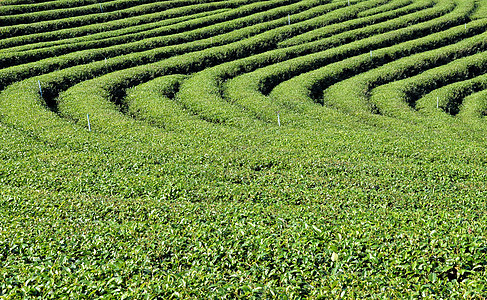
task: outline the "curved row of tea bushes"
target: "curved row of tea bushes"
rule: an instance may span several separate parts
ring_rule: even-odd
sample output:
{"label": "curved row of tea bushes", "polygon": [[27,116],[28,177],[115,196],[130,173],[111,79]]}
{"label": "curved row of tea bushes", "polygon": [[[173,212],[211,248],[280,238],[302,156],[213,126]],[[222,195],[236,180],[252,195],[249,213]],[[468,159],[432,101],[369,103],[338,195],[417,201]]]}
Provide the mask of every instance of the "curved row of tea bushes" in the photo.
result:
{"label": "curved row of tea bushes", "polygon": [[[484,40],[486,36],[485,32],[462,40],[454,44],[431,50],[426,49],[422,43],[426,42],[433,43],[436,41],[447,41],[452,36],[461,35],[465,30],[462,26],[414,41],[387,48],[374,51],[372,59],[366,54],[362,55],[361,61],[370,61],[377,60],[382,61],[385,57],[397,59],[390,62],[380,67],[376,64],[370,68],[371,70],[357,75],[346,80],[342,81],[324,91],[324,102],[328,104],[350,113],[362,113],[368,111],[377,113],[375,103],[371,103],[367,100],[370,90],[377,86],[393,81],[416,75],[419,72],[444,64],[448,63],[458,58],[474,54],[486,50],[487,45]],[[414,53],[409,49],[418,49],[418,45],[421,52],[402,58],[401,57],[406,50],[410,54]],[[487,22],[473,22],[478,24],[483,28],[487,27]],[[448,39],[445,35],[451,35]]]}
{"label": "curved row of tea bushes", "polygon": [[485,118],[484,118],[487,114],[487,87],[485,89],[479,92],[470,95],[464,98],[462,108],[459,112],[458,117],[467,122],[481,121],[485,122]]}
{"label": "curved row of tea bushes", "polygon": [[214,3],[192,4],[175,7],[160,11],[149,11],[120,19],[110,20],[104,20],[103,23],[94,24],[90,22],[82,26],[73,26],[59,28],[58,30],[51,29],[41,30],[35,33],[25,33],[19,36],[7,36],[0,41],[0,48],[4,49],[9,47],[22,46],[34,43],[50,41],[56,41],[62,39],[77,37],[81,37],[92,34],[127,28],[135,25],[148,24],[154,22],[165,20],[169,18],[179,17],[191,14],[210,10],[216,8],[235,8],[244,5],[263,1],[255,0],[234,0],[230,1],[218,1]]}
{"label": "curved row of tea bushes", "polygon": [[10,4],[6,1],[2,1],[2,5],[0,7],[0,15],[4,16],[7,15],[21,14],[37,12],[63,8],[66,9],[89,5],[99,3],[109,2],[114,0],[68,0],[54,1],[50,0],[48,1],[36,1],[33,3],[23,4],[18,1]]}
{"label": "curved row of tea bushes", "polygon": [[[270,42],[277,43],[280,37],[280,31],[272,30],[261,35],[230,44],[179,56],[175,56],[159,62],[130,69],[126,68],[131,64],[140,65],[139,61],[128,60],[124,57],[117,57],[109,60],[108,67],[115,66],[120,69],[126,69],[116,73],[110,73],[107,78],[122,76],[122,80],[115,85],[108,84],[113,90],[124,89],[163,75],[172,74],[185,74],[222,62],[245,56],[260,49],[265,50]],[[24,128],[28,130],[37,130],[35,121],[38,115],[49,115],[53,114],[47,111],[42,113],[38,110],[31,116],[31,107],[41,106],[39,92],[37,86],[37,79],[41,82],[43,89],[43,95],[50,106],[55,108],[54,98],[62,91],[67,89],[72,85],[100,75],[106,72],[107,64],[101,61],[84,65],[80,65],[26,80],[7,87],[0,95],[0,109],[8,122],[16,127]],[[105,101],[110,102],[111,95],[109,91],[100,94],[109,97]],[[79,121],[85,117],[84,111],[80,111]],[[23,118],[19,119],[19,110],[24,111]],[[136,58],[137,53],[128,57]]]}
{"label": "curved row of tea bushes", "polygon": [[[77,52],[79,56],[86,52],[88,56],[93,56],[97,52],[106,52],[105,57],[109,57],[172,45],[177,45],[181,47],[185,43],[194,43],[199,40],[228,33],[237,40],[247,36],[236,35],[232,31],[253,26],[260,28],[258,32],[251,32],[255,34],[279,26],[274,19],[279,19],[287,14],[307,9],[316,4],[317,0],[294,4],[289,0],[276,0],[270,4],[265,2],[261,3],[246,5],[234,10],[215,15],[189,21],[138,33],[132,35],[128,34],[103,40],[88,41],[40,49],[36,49],[19,53],[6,54],[2,63],[6,66],[23,62],[33,61],[66,53]],[[283,5],[291,3],[288,7]],[[229,3],[224,2],[224,7]]]}
{"label": "curved row of tea bushes", "polygon": [[[219,91],[223,82],[242,73],[253,71],[255,69],[281,62],[285,60],[315,52],[328,47],[334,42],[339,45],[340,35],[338,34],[330,39],[281,49],[268,51],[257,55],[227,63],[223,65],[212,68],[208,68],[188,79],[183,85],[180,92],[180,98],[185,99],[198,99],[203,102],[204,99],[209,111],[215,103],[219,103],[223,100]],[[256,105],[254,108],[244,107],[255,115],[259,119],[275,123],[276,119],[276,108],[271,105],[267,101]],[[247,99],[247,97],[238,96],[235,94],[224,96],[228,101],[236,104],[243,105],[243,103],[238,103],[237,99]],[[316,57],[308,59],[312,64],[320,64]],[[346,50],[348,55],[352,51],[360,52],[361,50],[352,48]],[[242,88],[250,87],[248,83],[242,80]],[[311,66],[303,64],[301,69],[305,70]],[[267,106],[269,109],[264,113],[262,109]],[[205,86],[205,88],[193,88],[196,86]],[[299,65],[298,61],[295,65]],[[378,37],[374,42],[379,39]]]}
{"label": "curved row of tea bushes", "polygon": [[[160,31],[152,32],[146,32],[144,37],[149,37],[154,36],[158,32],[167,34],[172,33],[179,33],[199,28],[217,23],[227,22],[233,19],[242,18],[259,12],[266,11],[288,4],[292,4],[294,1],[259,1],[261,2],[235,0],[233,1],[222,1],[205,4],[180,7],[146,15],[128,18],[120,20],[103,23],[103,27],[97,24],[62,30],[6,39],[0,41],[0,45],[10,48],[0,49],[0,51],[23,51],[38,48],[44,48],[51,46],[96,40],[100,41],[102,40],[124,35],[140,33],[147,30],[151,30],[159,27]],[[181,18],[182,19],[187,18],[198,13],[206,13],[214,17],[190,22],[168,28],[162,28],[163,25],[171,19]],[[259,19],[254,22],[260,22],[265,21],[265,19]],[[269,19],[276,16],[272,14],[268,16]],[[18,43],[22,44],[19,47],[14,45]],[[137,38],[138,35],[133,35],[132,38]],[[107,45],[101,44],[100,47]],[[283,11],[281,16],[286,12]],[[232,11],[228,11],[231,7]]]}
{"label": "curved row of tea bushes", "polygon": [[[258,38],[248,40],[258,44],[255,48],[262,48],[266,49],[277,42],[283,32],[291,30],[299,30],[298,26],[285,27],[279,26],[286,21],[282,18],[274,21],[249,26],[218,36],[167,47],[168,37],[148,39],[127,44],[114,46],[103,49],[81,51],[59,56],[0,70],[0,89],[11,83],[30,77],[81,64],[85,64],[94,61],[102,61],[108,58],[103,66],[96,71],[93,75],[104,73],[125,68],[153,62],[169,57],[180,54],[197,51],[246,39],[256,34],[260,34]],[[175,43],[180,40],[186,40],[189,34],[176,34],[171,41]],[[246,19],[251,21],[255,18],[262,18],[265,13],[258,13],[257,16],[250,16]],[[333,9],[336,5],[326,5],[318,11]],[[226,26],[217,24],[212,27],[217,32]],[[192,34],[196,36],[208,30],[206,29],[197,30]],[[292,5],[292,9],[297,9],[301,6]],[[286,7],[276,9],[278,13]],[[319,12],[312,10],[311,16]],[[303,17],[309,16],[305,11]],[[268,31],[277,27],[283,27],[272,30]]]}
{"label": "curved row of tea bushes", "polygon": [[[87,94],[82,91],[92,91],[98,89],[104,89],[105,93],[100,91],[99,95],[106,95],[100,98],[111,98],[114,91],[122,90],[131,86],[136,85],[150,77],[155,76],[164,75],[164,69],[153,71],[153,67],[149,73],[146,66],[134,68],[130,70],[117,72],[115,82],[111,78],[115,78],[115,74],[111,74],[92,80],[92,87],[87,83],[83,83],[70,89],[61,96],[61,103],[69,103],[68,105],[62,104],[65,109],[61,112],[76,120],[80,120],[88,108],[79,108],[77,99],[87,98],[85,97],[80,98],[78,94]],[[226,105],[224,101],[218,105],[208,102],[209,109],[197,109],[188,105],[187,101],[195,101],[195,97],[189,97],[183,93],[183,87],[178,96],[180,100],[185,107],[197,112],[198,116],[208,121],[220,123],[224,122],[227,123],[231,120],[233,122],[242,118],[240,115],[245,115],[242,111],[236,111],[232,105]],[[251,39],[240,42],[241,45],[232,45],[233,49],[243,53],[241,49],[242,44],[247,44],[251,46]],[[210,57],[215,55],[215,49],[213,48],[206,51]],[[276,34],[269,30],[267,35],[271,36]],[[180,64],[180,56],[173,59]],[[187,80],[182,86],[186,85],[191,80]],[[69,113],[65,112],[69,109]],[[75,115],[79,112],[81,114]],[[167,59],[164,63],[167,63]],[[194,70],[194,67],[190,68]]]}
{"label": "curved row of tea bushes", "polygon": [[[31,24],[22,24],[3,27],[0,31],[0,39],[8,38],[17,36],[21,36],[49,31],[54,31],[62,29],[82,26],[96,23],[100,23],[132,17],[180,7],[192,5],[201,5],[199,0],[172,0],[174,1],[169,1],[150,3],[111,12],[94,14],[95,15],[82,16],[50,21],[42,21]],[[254,1],[260,1],[258,0],[245,0],[245,2]]]}
{"label": "curved row of tea bushes", "polygon": [[169,13],[165,19],[144,24],[129,26],[125,28],[104,31],[104,32],[89,34],[85,36],[68,38],[44,42],[37,42],[1,49],[0,48],[0,53],[4,56],[16,54],[19,55],[25,55],[24,52],[35,49],[37,51],[42,51],[48,48],[53,51],[56,46],[71,44],[76,44],[84,42],[94,41],[103,42],[115,38],[130,35],[132,38],[136,38],[138,33],[145,31],[150,31],[158,28],[167,27],[176,24],[184,23],[184,22],[219,14],[228,11],[228,9],[224,8],[209,11],[197,12],[187,14],[183,14],[183,16],[172,16],[170,11],[165,11],[160,14],[165,14]]}
{"label": "curved row of tea bushes", "polygon": [[478,8],[476,12],[472,15],[472,19],[474,19],[487,18],[487,1],[485,0],[481,0],[477,1]]}
{"label": "curved row of tea bushes", "polygon": [[[431,58],[438,59],[438,64],[432,64],[431,68],[426,70],[415,76],[378,86],[370,91],[370,101],[378,107],[382,114],[400,118],[411,118],[412,108],[416,108],[416,101],[424,95],[440,87],[459,81],[468,79],[483,74],[487,71],[487,57],[485,53],[474,51],[463,51],[456,46],[455,49],[444,49],[451,54],[445,53],[445,57],[454,55],[456,59],[449,63],[442,66],[434,67],[440,63],[443,59],[437,53]],[[483,39],[483,45],[476,45],[480,51],[487,51],[487,41],[485,38],[487,34],[481,36]],[[384,72],[384,76],[390,76],[389,73]],[[396,79],[402,77],[398,76]],[[461,56],[466,55],[466,57]]]}
{"label": "curved row of tea bushes", "polygon": [[[0,82],[0,87],[4,87],[13,82],[26,78],[83,63],[87,63],[94,60],[103,61],[106,57],[116,56],[105,61],[104,65],[98,64],[87,77],[92,77],[112,71],[149,63],[179,54],[194,51],[200,51],[209,47],[233,42],[233,46],[224,51],[218,50],[219,55],[229,56],[224,52],[236,50],[236,41],[242,41],[248,48],[250,53],[264,52],[272,48],[285,37],[295,33],[300,34],[304,29],[300,23],[289,26],[282,26],[288,18],[282,18],[275,21],[255,25],[230,32],[217,37],[168,47],[158,48],[138,53],[133,53],[155,46],[146,40],[127,45],[114,46],[106,49],[100,49],[96,51],[88,51],[77,53],[72,53],[62,56],[0,70],[1,77]],[[323,12],[332,10],[337,6],[333,4],[316,7],[315,9],[297,14],[296,19],[307,20],[314,17],[319,18]],[[330,19],[326,22],[332,23],[339,20]],[[124,53],[131,53],[124,56],[119,56]]]}
{"label": "curved row of tea bushes", "polygon": [[[412,3],[412,14],[407,8],[405,12],[408,13],[404,16],[398,11],[388,12],[384,13],[386,17],[378,16],[371,16],[364,18],[364,20],[359,19],[335,25],[339,28],[343,26],[343,31],[348,34],[351,40],[368,35],[378,34],[400,28],[407,27],[413,23],[421,23],[447,15],[456,7],[454,1],[440,1],[432,7],[433,1],[425,0]],[[301,35],[289,39],[279,44],[282,47],[318,40],[329,37],[332,33],[327,30],[320,29],[309,31]],[[459,13],[465,16],[466,12],[459,9]],[[352,31],[358,24],[360,31],[358,30]],[[376,24],[375,17],[379,17],[378,24]],[[470,0],[471,5],[470,10],[473,8],[473,4]],[[332,32],[337,29],[331,28]],[[387,19],[392,18],[391,21]]]}
{"label": "curved row of tea bushes", "polygon": [[[479,111],[476,109],[469,109],[467,105],[462,101],[468,96],[481,91],[487,89],[487,75],[481,75],[473,78],[459,81],[447,85],[434,90],[431,92],[425,95],[416,101],[415,109],[421,112],[426,112],[428,113],[436,111],[436,106],[448,114],[454,116],[458,114],[462,114],[462,110],[473,111]],[[481,117],[478,114],[476,118]]]}
{"label": "curved row of tea bushes", "polygon": [[[255,101],[258,108],[258,99],[265,101],[270,101],[260,93],[267,94],[278,84],[312,68],[316,65],[320,66],[330,64],[325,70],[329,73],[325,82],[330,84],[350,75],[396,59],[402,56],[437,48],[443,45],[458,41],[484,31],[487,26],[487,22],[472,22],[471,27],[471,32],[466,31],[460,26],[415,40],[400,43],[396,46],[374,51],[372,60],[369,54],[363,54],[358,57],[345,58],[365,52],[365,50],[391,38],[391,33],[376,36],[332,49],[310,55],[306,55],[263,68],[251,73],[245,74],[228,82],[225,86],[233,88],[233,97],[243,98],[249,101]],[[284,105],[295,107],[300,107],[299,102],[285,96],[295,91],[301,79],[291,80],[290,85],[283,83],[287,88],[280,87],[278,92],[272,94],[279,94],[272,99]],[[408,32],[402,37],[407,39],[411,32],[411,28],[407,30],[400,30],[396,33],[399,38],[403,32]],[[415,25],[422,30],[427,28],[425,23]],[[314,98],[321,94],[318,89]],[[336,92],[340,93],[342,89],[338,88]],[[356,54],[349,53],[355,49]],[[281,102],[282,97],[287,99]],[[314,100],[319,102],[320,98]],[[298,75],[302,77],[307,75]]]}
{"label": "curved row of tea bushes", "polygon": [[369,16],[386,12],[404,7],[412,4],[414,0],[395,0],[383,5],[360,12],[356,16],[360,18]]}
{"label": "curved row of tea bushes", "polygon": [[85,16],[102,13],[106,13],[124,9],[135,6],[155,2],[156,0],[117,0],[113,1],[109,1],[101,3],[94,3],[89,5],[66,8],[52,9],[36,12],[23,12],[16,14],[0,15],[0,26],[10,26],[13,24],[17,25],[56,20],[81,16]]}
{"label": "curved row of tea bushes", "polygon": [[123,100],[123,104],[126,109],[126,113],[134,118],[149,124],[163,128],[167,130],[188,131],[194,129],[194,126],[203,127],[207,126],[207,124],[188,112],[184,108],[175,98],[180,85],[187,76],[181,75],[170,75],[157,78],[143,84],[134,87],[127,90],[126,96]]}
{"label": "curved row of tea bushes", "polygon": [[[428,50],[447,45],[460,39],[477,34],[485,30],[485,22],[476,22],[471,22],[473,31],[465,30],[458,26],[449,30],[421,38],[417,41],[412,40],[406,43],[407,47],[401,50],[402,46],[396,47],[397,51],[394,56],[384,51],[373,51],[372,59],[369,54],[364,54],[358,57],[352,57],[315,70],[310,72],[301,74],[293,78],[286,73],[279,75],[283,80],[287,80],[280,89],[282,91],[289,90],[290,95],[284,96],[288,98],[305,99],[310,97],[315,101],[320,102],[322,97],[322,91],[332,85],[344,79],[356,74],[372,69],[377,66],[394,60],[403,56]],[[404,29],[405,32],[414,32],[415,28],[421,31],[432,25],[436,20],[422,24],[417,24]],[[380,37],[376,43],[380,48],[390,46],[382,42],[394,40],[391,35],[388,35],[388,39]],[[425,32],[437,31],[442,29],[442,25],[451,24],[451,20],[446,19],[439,20],[437,29]],[[459,15],[457,20],[462,20],[463,16]],[[347,110],[347,105],[342,105],[346,112]],[[383,54],[378,57],[377,52]],[[282,71],[286,71],[285,66]]]}

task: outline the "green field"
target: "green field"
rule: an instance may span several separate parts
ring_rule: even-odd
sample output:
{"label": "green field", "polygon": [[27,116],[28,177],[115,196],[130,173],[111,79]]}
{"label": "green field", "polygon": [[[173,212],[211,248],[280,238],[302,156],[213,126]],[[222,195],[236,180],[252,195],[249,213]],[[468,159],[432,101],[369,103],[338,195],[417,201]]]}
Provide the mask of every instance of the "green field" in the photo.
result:
{"label": "green field", "polygon": [[0,299],[385,299],[408,298],[445,299],[486,299],[487,287],[487,0],[0,0]]}

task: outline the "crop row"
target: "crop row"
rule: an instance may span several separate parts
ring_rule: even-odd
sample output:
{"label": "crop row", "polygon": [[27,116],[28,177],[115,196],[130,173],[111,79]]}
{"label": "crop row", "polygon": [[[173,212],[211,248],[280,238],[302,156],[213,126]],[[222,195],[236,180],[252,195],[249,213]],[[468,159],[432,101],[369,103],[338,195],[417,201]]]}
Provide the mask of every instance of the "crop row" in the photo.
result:
{"label": "crop row", "polygon": [[475,120],[479,120],[487,116],[487,88],[479,92],[470,95],[466,97],[463,101],[463,108],[458,115],[461,119],[469,122],[473,122]]}
{"label": "crop row", "polygon": [[[377,105],[384,114],[400,117],[402,113],[398,113],[402,105],[399,103],[402,103],[416,109],[416,101],[424,95],[437,88],[459,81],[468,79],[485,73],[487,69],[487,58],[484,53],[472,54],[471,47],[470,51],[457,51],[461,53],[455,54],[455,60],[443,66],[439,66],[425,71],[420,74],[401,80],[379,86],[371,91],[371,101]],[[476,45],[482,51],[487,50],[487,44],[485,40],[486,35],[480,35],[484,40],[484,44]],[[459,111],[456,107],[445,107],[448,113],[455,114]],[[434,57],[438,59],[438,64],[445,59],[436,53]],[[445,58],[451,50],[445,49]],[[461,55],[469,55],[462,58]],[[405,110],[406,114],[410,110]]]}
{"label": "crop row", "polygon": [[149,31],[164,27],[173,25],[200,18],[219,14],[229,10],[225,8],[221,9],[217,9],[198,13],[197,12],[181,16],[172,16],[170,9],[161,13],[167,16],[168,18],[158,21],[151,22],[139,25],[128,26],[127,28],[108,30],[104,32],[96,33],[85,36],[69,38],[63,38],[53,41],[41,42],[37,42],[23,45],[0,49],[0,53],[7,55],[13,52],[24,55],[22,52],[24,52],[35,49],[39,51],[48,48],[53,51],[55,46],[79,43],[93,41],[100,41],[100,43],[105,43],[105,41],[114,38],[125,36],[131,36],[135,39],[138,35],[136,34],[145,31]]}
{"label": "crop row", "polygon": [[[38,33],[6,38],[0,41],[0,48],[17,47],[12,50],[17,50],[28,49],[29,45],[35,43],[44,43],[49,41],[53,43],[60,40],[93,35],[118,30],[123,30],[134,26],[153,23],[166,20],[170,18],[180,17],[192,14],[192,12],[198,12],[205,11],[211,3],[204,5],[192,5],[175,8],[160,12],[156,12],[112,21],[104,22],[102,27],[100,24],[93,24],[72,28],[68,28],[52,31],[42,32]],[[228,5],[236,5],[254,2],[245,0],[237,1],[229,1]]]}
{"label": "crop row", "polygon": [[72,0],[50,1],[37,1],[33,3],[21,3],[21,1],[15,1],[15,3],[8,3],[11,1],[7,0],[8,1],[2,1],[2,5],[0,5],[0,16],[9,15],[30,13],[50,10],[57,9],[69,9],[69,8],[85,6],[93,4],[109,2],[114,0]]}
{"label": "crop row", "polygon": [[192,5],[199,5],[200,1],[196,0],[174,0],[172,1],[167,1],[144,4],[116,11],[99,14],[94,14],[86,16],[81,16],[64,19],[49,21],[40,21],[35,23],[15,25],[3,27],[0,33],[0,39],[31,34],[47,31],[54,31],[70,27],[77,27],[97,23],[101,23],[109,21],[118,20],[135,16],[152,13],[168,9]]}
{"label": "crop row", "polygon": [[22,12],[19,14],[10,14],[6,16],[0,16],[0,26],[9,26],[13,24],[25,24],[49,21],[59,19],[70,18],[85,15],[99,14],[102,10],[106,13],[128,8],[138,5],[146,4],[154,2],[154,0],[143,0],[139,1],[129,0],[117,0],[101,3],[94,3],[90,5],[67,8],[54,9],[38,12]]}
{"label": "crop row", "polygon": [[[154,41],[146,40],[127,45],[123,45],[95,51],[88,51],[68,54],[63,56],[13,67],[1,70],[4,75],[1,86],[5,86],[14,81],[31,76],[49,72],[56,69],[68,67],[76,64],[89,62],[95,60],[102,60],[107,57],[119,55],[125,53],[132,53],[132,54],[124,56],[120,56],[108,59],[102,67],[92,71],[93,75],[104,73],[108,70],[116,70],[148,63],[159,60],[163,58],[177,54],[204,49],[211,45],[217,45],[240,40],[261,32],[266,32],[253,38],[248,39],[249,43],[257,43],[253,51],[257,51],[258,48],[268,49],[285,35],[302,30],[298,24],[283,27],[281,24],[286,22],[286,18],[282,18],[275,21],[255,25],[213,38],[174,46],[154,49],[139,53],[133,53],[139,51],[149,48],[155,47],[157,40]],[[323,12],[334,8],[335,4],[322,6],[308,12],[303,12],[298,15],[297,19],[304,19],[318,15]],[[177,37],[182,38],[188,35],[181,34]],[[334,19],[329,19],[328,22],[332,23]],[[300,9],[298,5],[292,9]],[[161,43],[166,41],[162,38]],[[276,13],[280,13],[278,9]]]}
{"label": "crop row", "polygon": [[[114,57],[107,60],[103,68],[99,69],[96,74],[104,73],[110,70],[115,70],[152,62],[178,54],[201,50],[213,46],[236,41],[246,38],[250,35],[266,31],[266,29],[273,28],[280,25],[283,20],[263,23],[238,30],[213,38],[207,38],[200,41],[196,40],[185,44],[180,44],[168,47],[161,47],[168,44],[168,39],[165,37],[149,39],[123,45],[113,46],[108,48],[71,53],[54,58],[50,58],[1,70],[0,71],[4,75],[1,86],[1,88],[12,82],[33,76],[76,65],[91,62],[95,60],[101,61],[108,57]],[[182,39],[185,40],[189,34],[180,33],[172,38],[173,44]],[[259,13],[254,16],[249,16],[247,20],[251,21],[255,18],[260,19],[266,13]],[[225,25],[216,24],[213,28],[217,31],[224,29]],[[196,30],[192,35],[197,36],[206,30]],[[227,24],[232,28],[234,28],[232,24]],[[281,13],[278,8],[276,13]],[[267,12],[272,15],[273,11]],[[235,24],[240,23],[235,20]],[[294,7],[295,10],[300,7]]]}
{"label": "crop row", "polygon": [[[382,64],[392,61],[403,56],[437,48],[484,31],[485,27],[485,22],[473,22],[469,24],[473,27],[473,31],[466,30],[460,26],[445,31],[408,42],[403,45],[391,46],[396,52],[391,52],[390,49],[375,50],[369,54],[368,51],[363,51],[361,56],[349,58],[326,66],[307,73],[302,74],[284,83],[280,90],[281,92],[288,91],[286,97],[298,99],[307,98],[309,96],[316,101],[321,101],[322,91],[326,88],[354,74],[358,74]],[[437,22],[435,31],[441,30],[446,25],[450,26],[456,22],[460,21],[464,18],[463,14],[458,12],[469,10],[469,4],[464,2],[466,6],[451,13],[450,16],[422,24],[417,24],[404,29],[404,33],[414,33],[415,29],[421,32]],[[376,44],[378,46],[388,46],[387,42],[394,41],[394,35],[384,35],[388,37],[386,39],[379,35]],[[345,111],[349,111],[357,101],[342,105],[342,107]],[[289,74],[284,66],[281,71],[276,74]],[[343,99],[343,93],[340,98],[332,97],[332,99]],[[376,49],[374,46],[368,49]],[[371,37],[372,40],[378,37]],[[469,47],[466,42],[465,47]]]}
{"label": "crop row", "polygon": [[[77,52],[78,56],[85,53],[92,57],[101,52],[105,53],[103,57],[98,55],[98,60],[104,57],[111,57],[128,53],[138,52],[150,49],[176,44],[181,48],[183,43],[195,42],[212,36],[226,33],[257,24],[260,25],[284,16],[286,13],[290,13],[307,8],[306,4],[298,4],[290,5],[288,9],[284,5],[293,2],[288,0],[280,0],[269,3],[264,2],[246,5],[234,10],[214,15],[176,24],[132,34],[124,34],[126,30],[118,32],[121,36],[104,39],[93,40],[89,38],[78,40],[74,43],[41,49],[37,49],[6,55],[3,62],[6,66],[26,62],[37,60],[65,53]],[[199,13],[201,8],[206,12],[207,6],[198,6],[196,11],[183,10],[190,14]],[[214,9],[221,5],[226,6],[230,4],[227,0],[216,5]],[[312,6],[317,1],[307,1]],[[88,51],[94,47],[95,51]],[[282,7],[275,8],[278,4]]]}
{"label": "crop row", "polygon": [[[416,109],[420,111],[425,110],[432,110],[436,108],[436,105],[449,114],[455,116],[457,114],[467,121],[471,117],[474,119],[481,117],[481,112],[486,109],[486,107],[471,101],[464,102],[464,99],[470,95],[487,89],[487,75],[481,75],[473,78],[459,81],[434,90],[416,101]],[[473,107],[469,107],[470,104]]]}
{"label": "crop row", "polygon": [[[222,103],[219,90],[222,82],[240,74],[251,71],[257,68],[261,68],[265,66],[274,64],[284,60],[314,52],[326,47],[330,47],[334,44],[332,39],[322,41],[269,51],[240,60],[236,60],[214,68],[208,68],[202,72],[194,75],[185,82],[181,88],[180,95],[180,99],[198,99],[198,108],[193,104],[195,113],[201,114],[202,111],[211,112],[215,103]],[[271,120],[275,120],[276,116],[274,111],[271,108],[272,113],[263,119]],[[340,44],[340,33],[333,37],[336,44]],[[226,98],[231,102],[235,102],[241,97],[235,98],[230,96]],[[320,64],[319,60],[315,61],[316,56],[309,60],[316,64]],[[261,107],[257,110],[249,110],[255,113],[258,111],[262,113],[264,107]],[[244,81],[242,87],[249,87],[248,83]],[[302,65],[303,69],[309,68],[309,65]],[[333,24],[329,27],[337,28]],[[345,34],[353,35],[354,32]],[[195,90],[194,86],[200,87]],[[324,26],[324,31],[328,28]],[[295,64],[300,66],[300,63]],[[264,117],[261,114],[260,118]]]}
{"label": "crop row", "polygon": [[[401,10],[397,10],[390,12],[383,13],[378,16],[370,16],[363,19],[353,20],[338,25],[349,35],[349,40],[370,35],[377,34],[399,28],[406,27],[412,23],[418,23],[423,22],[443,16],[455,8],[454,1],[444,1],[438,2],[435,6],[431,7],[434,3],[430,1],[419,1],[412,4],[411,6]],[[293,45],[318,40],[329,37],[332,34],[327,30],[316,29],[318,30],[312,30],[301,35],[288,39],[280,44],[281,47]],[[368,25],[370,26],[352,32],[353,29]],[[380,22],[383,24],[374,24]],[[335,28],[329,28],[333,31]],[[406,16],[402,16],[405,12]]]}
{"label": "crop row", "polygon": [[126,109],[126,113],[130,116],[154,126],[158,126],[167,130],[175,130],[179,131],[188,128],[191,130],[196,126],[202,127],[206,125],[198,119],[183,109],[185,108],[177,102],[174,98],[179,89],[179,86],[186,76],[180,75],[171,75],[157,78],[148,82],[127,90],[127,95],[123,100],[123,104]]}
{"label": "crop row", "polygon": [[378,14],[392,10],[398,9],[411,4],[413,3],[413,0],[406,0],[408,1],[402,0],[394,0],[384,5],[379,6],[365,11],[359,12],[356,16],[360,18],[370,16],[376,14]]}
{"label": "crop row", "polygon": [[[412,40],[427,36],[433,32],[440,31],[447,27],[464,22],[464,14],[472,8],[473,2],[468,3],[464,2],[457,6],[451,12],[436,18],[410,26],[407,25],[411,20],[409,16],[405,16],[401,17],[374,25],[349,31],[320,40],[316,42],[324,45],[328,48],[335,47],[335,49],[329,49],[313,55],[301,57],[289,62],[290,65],[299,66],[290,68],[290,72],[286,71],[287,67],[285,62],[282,66],[275,66],[271,73],[263,78],[263,81],[259,83],[260,89],[264,94],[268,94],[275,86],[284,80],[287,80],[299,74],[324,65],[353,57],[374,50],[395,45],[410,40]],[[483,23],[476,23],[472,27],[472,31],[457,32],[446,39],[436,39],[425,48],[417,48],[415,51],[419,52],[446,44],[459,39],[479,33],[485,28]],[[450,6],[451,2],[445,1],[440,11]],[[413,15],[419,15],[423,18],[427,17],[428,13],[420,12]],[[429,10],[430,13],[436,14],[437,10]],[[330,55],[337,58],[330,60]],[[407,52],[400,55],[410,54]],[[395,58],[391,57],[388,59],[392,60]]]}
{"label": "crop row", "polygon": [[[311,68],[332,63],[345,65],[346,62],[336,62],[342,59],[350,61],[355,59],[348,57],[362,53],[383,43],[392,41],[401,42],[400,38],[407,40],[411,36],[418,37],[414,27],[406,30],[400,30],[376,36],[332,49],[292,59],[276,64],[271,64],[254,72],[248,73],[229,81],[225,84],[230,94],[226,95],[227,99],[246,101],[249,105],[253,103],[251,111],[262,115],[267,115],[266,119],[275,120],[276,106],[267,111],[263,109],[269,104],[270,99],[263,98],[260,92],[268,93],[278,83]],[[483,31],[486,24],[482,22],[473,26],[472,32],[467,32],[458,27],[454,30],[450,30],[444,33],[411,42],[409,46],[403,47],[401,52],[395,54],[391,51],[384,51],[380,53],[388,53],[384,58],[391,59],[410,53],[410,51],[419,52],[453,42]],[[260,59],[267,62],[271,61],[272,54],[283,59],[285,51],[271,51],[254,57],[233,63],[234,66],[242,64],[248,69]],[[288,49],[302,55],[307,46],[305,45],[300,47],[293,47]],[[418,31],[425,31],[433,22],[417,25]],[[279,103],[288,106],[295,102],[291,97]],[[290,93],[285,90],[280,90],[278,99]],[[363,62],[369,63],[371,58],[364,56]],[[299,84],[294,83],[289,89],[294,90]],[[207,76],[199,78],[202,82],[205,78],[211,78],[205,70]],[[322,43],[329,45],[330,41],[324,39]],[[373,55],[379,60],[383,55]],[[329,68],[329,73],[339,69]],[[353,68],[347,68],[348,75]],[[357,67],[353,72],[359,72]],[[339,77],[333,77],[337,81]],[[449,38],[444,39],[445,35]]]}

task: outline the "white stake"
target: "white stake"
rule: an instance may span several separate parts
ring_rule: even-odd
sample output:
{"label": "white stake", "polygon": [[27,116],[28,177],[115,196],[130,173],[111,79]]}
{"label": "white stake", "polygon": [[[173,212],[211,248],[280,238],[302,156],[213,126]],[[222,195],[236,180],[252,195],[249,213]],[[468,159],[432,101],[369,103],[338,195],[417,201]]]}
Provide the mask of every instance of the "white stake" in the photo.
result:
{"label": "white stake", "polygon": [[103,11],[101,3],[99,4],[101,13],[103,13]]}
{"label": "white stake", "polygon": [[438,110],[439,106],[439,97],[437,97],[437,105],[436,107]]}
{"label": "white stake", "polygon": [[40,96],[43,97],[42,92],[41,84],[39,80],[38,79],[38,84],[39,88]]}
{"label": "white stake", "polygon": [[467,29],[467,24],[465,22],[465,29]]}
{"label": "white stake", "polygon": [[89,114],[87,114],[88,129],[91,133],[91,126],[89,116]]}
{"label": "white stake", "polygon": [[279,128],[281,126],[280,121],[280,114],[281,113],[277,112],[277,116],[278,124]]}
{"label": "white stake", "polygon": [[372,59],[372,50],[370,50],[370,56]]}
{"label": "white stake", "polygon": [[348,0],[348,6],[350,6],[350,0]]}
{"label": "white stake", "polygon": [[290,25],[290,15],[288,13],[288,25]]}

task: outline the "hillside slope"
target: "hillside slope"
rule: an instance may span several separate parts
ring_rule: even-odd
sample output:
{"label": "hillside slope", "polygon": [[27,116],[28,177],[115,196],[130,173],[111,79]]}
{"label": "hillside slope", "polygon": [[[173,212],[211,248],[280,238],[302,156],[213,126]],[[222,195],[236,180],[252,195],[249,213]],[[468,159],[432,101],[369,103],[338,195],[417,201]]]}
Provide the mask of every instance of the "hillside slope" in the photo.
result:
{"label": "hillside slope", "polygon": [[59,0],[55,1],[6,0],[0,1],[0,238],[0,298],[130,298],[292,298],[479,298],[487,296],[486,208],[487,190],[487,4],[486,0],[178,0]]}

